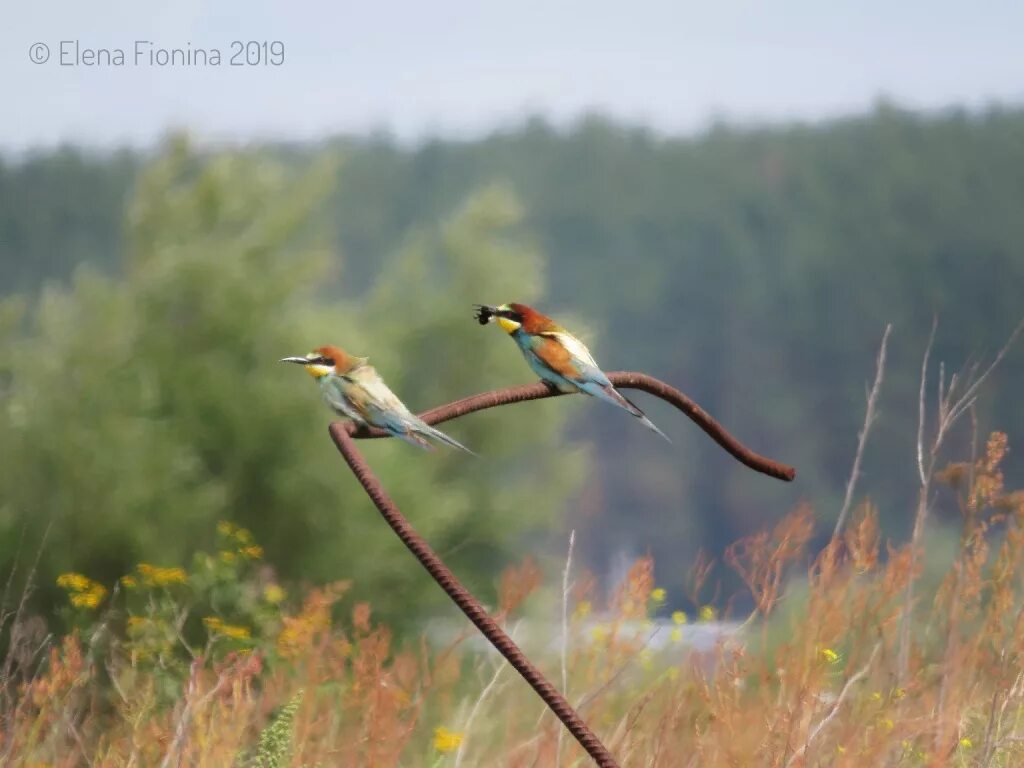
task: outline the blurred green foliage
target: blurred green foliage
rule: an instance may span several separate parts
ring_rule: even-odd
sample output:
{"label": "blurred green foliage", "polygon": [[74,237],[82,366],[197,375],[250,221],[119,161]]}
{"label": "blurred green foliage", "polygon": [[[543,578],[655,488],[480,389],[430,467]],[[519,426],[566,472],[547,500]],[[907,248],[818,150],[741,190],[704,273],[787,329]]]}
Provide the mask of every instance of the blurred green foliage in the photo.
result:
{"label": "blurred green foliage", "polygon": [[[12,299],[4,305],[0,455],[0,563],[10,567],[23,534],[25,563],[48,530],[38,582],[53,589],[55,574],[73,569],[110,583],[140,560],[162,566],[183,564],[196,549],[210,546],[217,519],[233,520],[252,530],[283,579],[319,582],[345,577],[374,594],[375,605],[398,621],[430,609],[441,595],[380,520],[327,438],[330,416],[314,383],[297,368],[276,361],[330,342],[367,356],[411,408],[422,409],[512,378],[522,365],[470,320],[472,302],[495,293],[537,297],[544,281],[543,258],[520,231],[521,210],[511,194],[493,187],[469,198],[441,226],[416,232],[370,289],[344,302],[331,299],[325,287],[337,278],[338,262],[331,254],[324,203],[337,174],[337,161],[327,154],[300,172],[259,152],[198,156],[183,139],[174,139],[142,173],[128,210],[123,266],[115,276],[101,276],[87,264],[77,269],[69,287],[48,287],[35,303]],[[395,441],[369,441],[364,452],[405,513],[473,587],[489,594],[496,564],[509,561],[508,547],[526,532],[555,519],[580,479],[586,456],[563,445],[564,409],[541,406],[465,419],[446,428],[481,454],[479,458],[447,450],[425,453]]]}
{"label": "blurred green foliage", "polygon": [[85,262],[111,269],[120,263],[124,207],[139,166],[139,159],[132,153],[125,151],[114,154],[82,152],[70,146],[48,153],[39,153],[11,163],[0,158],[0,294],[36,290],[44,280],[68,278],[78,264]]}
{"label": "blurred green foliage", "polygon": [[[337,171],[322,167],[323,197],[314,229],[321,247],[340,251],[345,267],[310,276],[301,310],[324,305],[335,320],[299,319],[300,309],[254,303],[248,325],[293,346],[258,350],[271,358],[333,340],[370,354],[399,394],[419,408],[487,387],[530,380],[531,374],[498,331],[476,328],[466,315],[466,303],[532,299],[546,286],[540,307],[585,335],[606,369],[642,369],[680,386],[752,448],[798,466],[798,483],[785,485],[754,474],[734,462],[675,412],[643,395],[636,398],[676,444],[670,449],[622,416],[593,402],[538,403],[510,414],[481,414],[451,428],[477,450],[499,430],[519,429],[519,419],[574,415],[570,432],[595,448],[580,503],[562,506],[562,490],[526,493],[520,452],[511,447],[487,482],[545,502],[544,514],[579,529],[579,553],[597,571],[650,550],[665,584],[677,583],[698,547],[715,552],[802,500],[811,499],[823,521],[837,514],[863,417],[865,395],[884,325],[894,322],[887,375],[863,468],[888,537],[907,533],[916,497],[914,450],[921,357],[934,314],[941,318],[933,360],[949,372],[995,352],[1024,312],[1024,216],[1024,108],[917,114],[883,102],[871,114],[820,124],[749,128],[716,125],[698,137],[666,138],[594,117],[561,131],[538,119],[475,141],[431,140],[410,148],[383,136],[326,142],[346,160]],[[147,156],[97,157],[68,150],[0,165],[0,277],[11,290],[32,290],[46,280],[64,280],[81,260],[115,276],[120,252],[131,268],[141,249],[118,235],[118,207]],[[1024,387],[1024,349],[1017,348],[979,395],[979,433],[1003,428],[1015,446],[1024,419],[1013,395]],[[291,173],[323,162],[324,145],[262,148]],[[264,472],[211,466],[216,482],[263,495]],[[227,436],[234,408],[210,399],[190,419]],[[302,257],[276,247],[265,269],[286,269],[289,281],[304,270]],[[295,377],[260,369],[286,401],[305,395]],[[76,290],[115,313],[120,305],[80,274]],[[967,421],[948,444],[951,457],[969,454]],[[195,485],[196,509],[218,506],[208,484]],[[1011,482],[1022,482],[1024,458],[1012,452],[1005,467]],[[154,345],[175,346],[178,335],[159,328]],[[186,378],[222,345],[215,335]],[[958,513],[940,497],[936,516],[955,521]],[[313,485],[326,483],[320,465],[307,464]],[[389,484],[413,487],[414,476],[388,475]],[[514,190],[526,209],[520,213],[502,189]],[[240,320],[242,310],[223,308],[226,323]],[[233,188],[222,195],[244,201],[246,190]],[[366,450],[391,457],[392,446],[371,446]],[[409,472],[439,466],[430,456]],[[266,541],[270,522],[251,524]],[[304,407],[275,399],[272,409]],[[282,537],[300,536],[280,520]]]}

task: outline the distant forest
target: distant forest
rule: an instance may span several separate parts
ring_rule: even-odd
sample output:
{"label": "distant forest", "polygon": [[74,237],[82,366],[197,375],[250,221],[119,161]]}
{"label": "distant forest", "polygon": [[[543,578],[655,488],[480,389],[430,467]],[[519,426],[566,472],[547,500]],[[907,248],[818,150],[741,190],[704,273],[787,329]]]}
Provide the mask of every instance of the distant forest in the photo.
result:
{"label": "distant forest", "polygon": [[[884,326],[894,323],[889,368],[864,472],[888,536],[904,536],[909,529],[916,483],[914,444],[921,359],[933,316],[940,318],[934,358],[951,371],[967,362],[988,360],[1024,314],[1024,108],[916,114],[883,104],[869,115],[817,124],[746,128],[718,125],[696,137],[668,138],[593,116],[561,131],[538,119],[474,141],[431,140],[409,148],[385,136],[334,139],[313,145],[269,146],[264,150],[302,165],[328,151],[341,156],[338,184],[317,226],[330,227],[345,266],[324,295],[351,296],[363,291],[404,242],[438,226],[474,191],[496,183],[514,191],[525,210],[525,224],[549,263],[541,309],[586,331],[598,360],[608,369],[642,369],[681,387],[754,449],[798,466],[798,482],[787,487],[738,466],[678,414],[638,394],[637,400],[674,439],[671,448],[607,407],[577,407],[571,434],[593,444],[596,460],[585,493],[565,511],[566,527],[602,531],[586,551],[593,566],[607,570],[620,558],[650,551],[674,581],[698,547],[714,552],[808,499],[824,521],[837,515]],[[119,269],[126,202],[147,154],[66,148],[0,161],[0,294],[35,294],[50,281],[65,282],[84,261],[112,274]],[[1007,486],[1024,481],[1024,351],[1021,344],[982,392],[977,406],[981,439],[995,427],[1010,433]],[[967,421],[950,446],[950,458],[967,458],[970,435]],[[955,504],[940,494],[938,517],[956,521]],[[509,302],[517,296],[487,295],[480,302]],[[321,340],[344,342],[330,328]]]}

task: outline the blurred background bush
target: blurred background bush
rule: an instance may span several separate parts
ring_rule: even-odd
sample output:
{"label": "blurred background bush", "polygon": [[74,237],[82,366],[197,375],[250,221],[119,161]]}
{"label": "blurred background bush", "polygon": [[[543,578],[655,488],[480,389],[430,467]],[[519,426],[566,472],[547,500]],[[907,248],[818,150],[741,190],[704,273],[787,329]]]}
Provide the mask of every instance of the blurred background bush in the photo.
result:
{"label": "blurred background bush", "polygon": [[[915,493],[913,440],[920,359],[933,314],[941,318],[935,358],[953,365],[997,348],[1024,309],[1023,111],[918,114],[883,104],[870,115],[811,126],[736,130],[722,125],[691,139],[665,139],[597,117],[559,131],[539,119],[472,142],[429,141],[413,149],[377,138],[336,140],[325,146],[203,150],[176,134],[152,152],[99,153],[67,148],[4,161],[0,169],[0,283],[3,287],[0,434],[0,571],[34,551],[46,534],[40,583],[69,568],[113,579],[141,560],[177,564],[209,540],[219,518],[251,527],[283,578],[318,582],[353,575],[388,615],[428,612],[436,599],[362,496],[325,436],[328,414],[310,380],[275,360],[332,342],[369,357],[410,407],[421,409],[484,389],[532,379],[509,340],[471,321],[472,302],[531,301],[585,334],[606,369],[642,369],[680,386],[751,446],[799,466],[798,483],[785,487],[739,467],[671,409],[641,400],[675,443],[669,448],[612,410],[574,398],[478,414],[450,426],[479,456],[424,454],[384,441],[365,446],[369,459],[406,513],[473,587],[491,595],[498,564],[575,526],[584,560],[603,578],[617,578],[634,555],[653,553],[662,582],[678,582],[698,547],[714,552],[805,498],[816,498],[819,518],[834,516],[850,463],[877,344],[886,321],[896,325],[880,419],[864,464],[888,536],[907,533]],[[978,403],[982,427],[1021,433],[1024,356],[1011,354]],[[1021,471],[1010,455],[1007,475]]]}

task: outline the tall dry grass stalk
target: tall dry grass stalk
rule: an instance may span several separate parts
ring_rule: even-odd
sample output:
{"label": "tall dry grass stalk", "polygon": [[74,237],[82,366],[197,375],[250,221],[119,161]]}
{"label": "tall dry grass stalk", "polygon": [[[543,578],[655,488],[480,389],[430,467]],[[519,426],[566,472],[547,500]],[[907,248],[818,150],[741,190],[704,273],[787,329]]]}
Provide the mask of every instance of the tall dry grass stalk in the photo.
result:
{"label": "tall dry grass stalk", "polygon": [[919,414],[916,449],[918,474],[920,485],[911,539],[911,578],[907,584],[901,621],[899,655],[899,678],[904,682],[909,672],[909,657],[915,582],[913,574],[917,567],[931,498],[932,485],[941,451],[952,429],[960,419],[975,403],[979,389],[988,379],[1001,362],[1024,327],[1024,319],[1016,326],[989,366],[980,373],[978,364],[969,367],[959,374],[952,373],[947,384],[944,364],[940,364],[937,386],[937,411],[932,439],[926,441],[927,425],[926,411],[928,367],[938,325],[937,316],[933,321],[922,363],[918,404]]}

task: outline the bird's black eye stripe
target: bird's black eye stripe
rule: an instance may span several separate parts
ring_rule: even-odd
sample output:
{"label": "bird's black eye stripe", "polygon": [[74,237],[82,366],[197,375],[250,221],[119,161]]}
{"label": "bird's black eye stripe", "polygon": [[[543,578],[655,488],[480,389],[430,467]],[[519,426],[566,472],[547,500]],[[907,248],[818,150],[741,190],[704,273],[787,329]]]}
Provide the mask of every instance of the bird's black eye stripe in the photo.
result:
{"label": "bird's black eye stripe", "polygon": [[310,364],[333,366],[333,361],[329,358],[322,356],[318,356],[310,360]]}
{"label": "bird's black eye stripe", "polygon": [[521,313],[511,310],[496,309],[482,305],[475,305],[476,311],[474,316],[482,326],[490,321],[492,317],[499,317],[508,319],[521,324],[523,321],[523,317]]}

